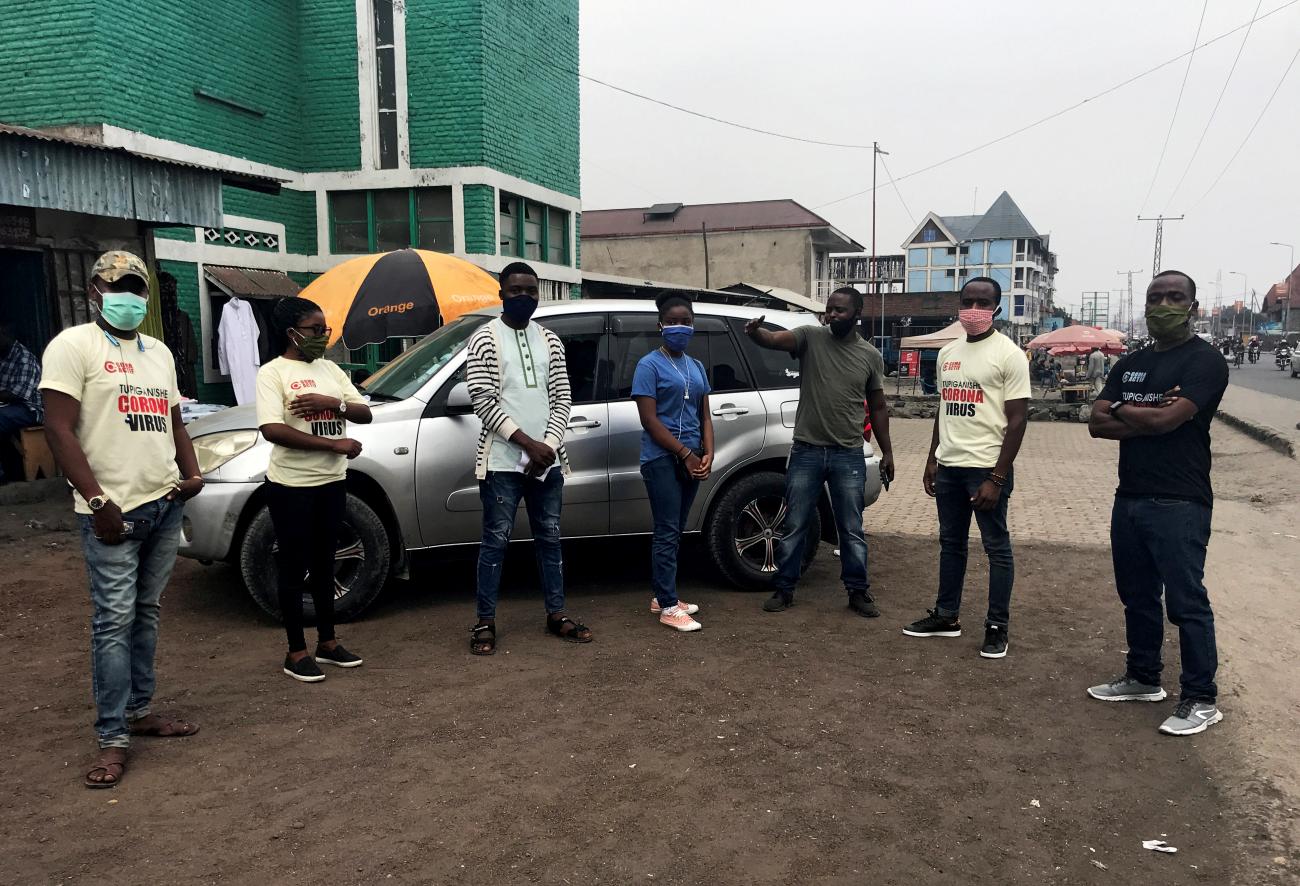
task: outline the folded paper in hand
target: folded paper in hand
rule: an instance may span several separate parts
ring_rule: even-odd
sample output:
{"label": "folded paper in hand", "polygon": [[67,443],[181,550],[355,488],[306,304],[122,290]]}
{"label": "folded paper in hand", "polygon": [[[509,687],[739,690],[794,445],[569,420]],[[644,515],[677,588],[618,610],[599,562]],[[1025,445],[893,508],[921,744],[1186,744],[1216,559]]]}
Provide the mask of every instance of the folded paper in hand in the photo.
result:
{"label": "folded paper in hand", "polygon": [[[529,465],[531,460],[527,452],[522,452],[519,463],[515,467],[515,472],[527,474]],[[532,478],[543,482],[558,463],[558,460],[552,464],[538,475]]]}

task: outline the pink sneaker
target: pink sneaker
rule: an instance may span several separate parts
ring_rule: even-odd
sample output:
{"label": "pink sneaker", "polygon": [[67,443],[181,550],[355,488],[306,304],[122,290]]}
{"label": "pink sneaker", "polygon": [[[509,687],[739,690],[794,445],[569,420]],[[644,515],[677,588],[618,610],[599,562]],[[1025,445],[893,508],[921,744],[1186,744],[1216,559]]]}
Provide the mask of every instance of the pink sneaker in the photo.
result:
{"label": "pink sneaker", "polygon": [[663,611],[659,614],[659,620],[661,624],[682,632],[689,632],[701,630],[702,625],[691,617],[691,615],[680,605]]}
{"label": "pink sneaker", "polygon": [[[695,615],[699,610],[699,605],[688,603],[679,599],[678,606],[686,611],[687,615]],[[652,597],[650,605],[650,613],[656,615],[661,613],[662,609],[656,598]]]}

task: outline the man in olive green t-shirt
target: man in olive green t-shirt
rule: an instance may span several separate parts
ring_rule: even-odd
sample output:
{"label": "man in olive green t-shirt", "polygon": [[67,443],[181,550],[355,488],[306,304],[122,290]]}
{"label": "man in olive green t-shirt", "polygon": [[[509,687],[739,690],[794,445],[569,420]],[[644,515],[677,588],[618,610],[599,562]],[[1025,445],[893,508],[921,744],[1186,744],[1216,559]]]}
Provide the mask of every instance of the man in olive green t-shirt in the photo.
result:
{"label": "man in olive green t-shirt", "polygon": [[884,366],[880,352],[857,333],[863,309],[862,293],[843,287],[828,297],[823,327],[805,326],[790,331],[763,329],[761,317],[746,324],[746,332],[760,347],[791,352],[800,362],[800,398],[786,477],[786,533],[777,546],[777,572],[773,596],[763,604],[766,612],[782,611],[793,604],[794,589],[800,577],[810,524],[823,484],[829,489],[841,549],[841,576],[852,610],[867,618],[881,614],[868,591],[867,546],[863,530],[865,491],[864,427],[868,412],[881,455],[881,476],[892,480],[894,468],[889,430],[889,413],[883,390]]}

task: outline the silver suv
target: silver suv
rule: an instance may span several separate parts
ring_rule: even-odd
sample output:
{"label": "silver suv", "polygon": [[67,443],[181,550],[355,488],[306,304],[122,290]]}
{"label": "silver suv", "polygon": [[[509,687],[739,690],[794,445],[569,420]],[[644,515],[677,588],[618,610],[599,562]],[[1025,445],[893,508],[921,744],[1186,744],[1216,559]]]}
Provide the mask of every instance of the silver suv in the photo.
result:
{"label": "silver suv", "polygon": [[[368,379],[362,387],[373,407],[373,424],[350,426],[349,434],[363,443],[363,454],[349,463],[347,515],[336,558],[336,611],[340,621],[356,616],[380,594],[390,576],[406,576],[410,552],[478,544],[481,533],[481,507],[474,466],[479,420],[473,415],[464,378],[465,344],[497,311],[469,313],[431,334]],[[703,534],[722,577],[742,588],[763,589],[770,582],[784,515],[784,476],[798,399],[798,365],[789,354],[757,348],[742,332],[745,321],[765,313],[768,327],[787,329],[816,323],[814,316],[725,305],[696,304],[696,331],[688,352],[706,366],[713,390],[709,400],[715,428],[715,464],[693,507],[686,531]],[[542,304],[534,319],[558,334],[565,344],[574,402],[566,442],[573,473],[565,482],[562,531],[566,539],[649,534],[653,525],[639,465],[640,422],[630,394],[636,362],[660,343],[655,308],[647,302],[582,300]],[[271,448],[258,432],[254,407],[242,405],[189,424],[207,486],[202,494],[187,504],[180,553],[205,562],[221,560],[237,565],[252,596],[268,613],[278,617],[273,530],[261,489]],[[806,556],[811,561],[819,539],[835,539],[828,498],[824,495]],[[867,442],[866,502],[872,504],[880,493],[879,459]],[[531,533],[521,512],[514,539],[527,540]]]}

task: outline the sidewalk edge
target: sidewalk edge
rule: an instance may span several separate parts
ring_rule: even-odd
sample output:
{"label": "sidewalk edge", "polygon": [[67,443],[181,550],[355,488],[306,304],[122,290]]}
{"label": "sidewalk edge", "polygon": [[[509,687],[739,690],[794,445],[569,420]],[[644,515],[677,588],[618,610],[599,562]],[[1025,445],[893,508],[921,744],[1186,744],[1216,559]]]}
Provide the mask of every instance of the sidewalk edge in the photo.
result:
{"label": "sidewalk edge", "polygon": [[1215,415],[1225,423],[1281,453],[1293,459],[1297,458],[1295,444],[1287,435],[1273,427],[1246,419],[1223,410],[1219,409]]}

